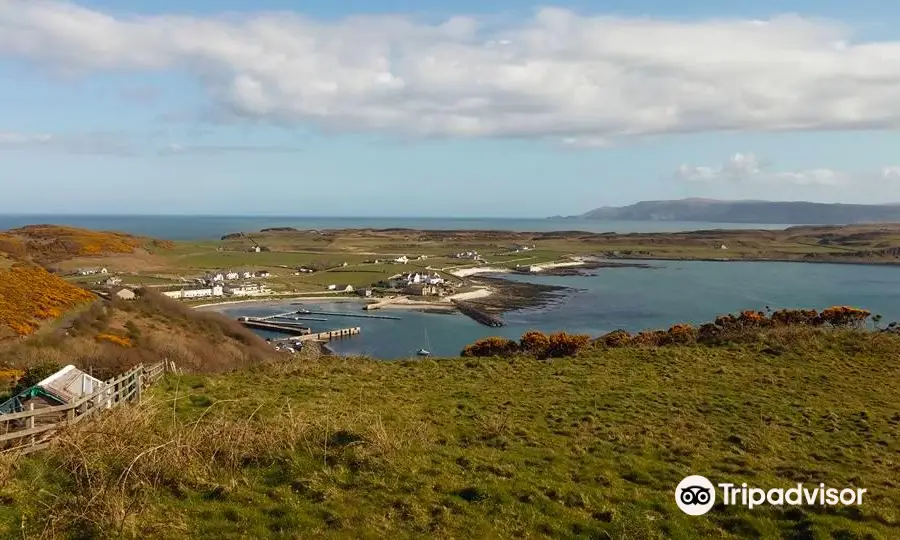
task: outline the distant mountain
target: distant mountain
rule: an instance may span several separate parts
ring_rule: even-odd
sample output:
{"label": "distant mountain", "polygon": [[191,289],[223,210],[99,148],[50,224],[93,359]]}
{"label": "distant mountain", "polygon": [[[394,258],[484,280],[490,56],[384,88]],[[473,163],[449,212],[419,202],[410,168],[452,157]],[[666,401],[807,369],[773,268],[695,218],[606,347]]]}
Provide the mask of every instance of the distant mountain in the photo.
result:
{"label": "distant mountain", "polygon": [[900,222],[900,204],[865,205],[857,204],[758,201],[754,200],[728,201],[694,198],[668,201],[645,201],[622,207],[602,207],[573,218],[604,220],[677,221],[691,221],[721,223],[801,224],[818,225],[893,222]]}

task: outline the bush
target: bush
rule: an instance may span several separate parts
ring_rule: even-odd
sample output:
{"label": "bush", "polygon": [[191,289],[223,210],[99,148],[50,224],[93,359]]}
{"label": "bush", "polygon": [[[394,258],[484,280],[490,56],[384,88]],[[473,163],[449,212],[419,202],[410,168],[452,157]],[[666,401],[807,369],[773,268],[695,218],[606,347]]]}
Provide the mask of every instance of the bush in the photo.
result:
{"label": "bush", "polygon": [[519,349],[524,353],[536,356],[537,357],[543,357],[546,353],[550,346],[550,338],[544,333],[536,331],[529,331],[522,335],[519,344]]}
{"label": "bush", "polygon": [[478,357],[507,356],[515,354],[519,351],[519,345],[514,341],[500,337],[489,337],[477,341],[474,343],[465,347],[461,353],[462,357]]}
{"label": "bush", "polygon": [[632,338],[631,334],[624,330],[620,329],[608,333],[600,337],[598,341],[604,345],[610,347],[622,347],[631,344]]}
{"label": "bush", "polygon": [[565,332],[560,332],[549,335],[549,345],[545,353],[546,357],[558,358],[565,357],[574,356],[590,344],[591,340],[590,336],[569,334]]}
{"label": "bush", "polygon": [[99,342],[106,342],[111,343],[118,346],[128,348],[132,347],[133,345],[130,339],[126,337],[122,337],[111,334],[104,333],[102,334],[98,334],[95,339]]}

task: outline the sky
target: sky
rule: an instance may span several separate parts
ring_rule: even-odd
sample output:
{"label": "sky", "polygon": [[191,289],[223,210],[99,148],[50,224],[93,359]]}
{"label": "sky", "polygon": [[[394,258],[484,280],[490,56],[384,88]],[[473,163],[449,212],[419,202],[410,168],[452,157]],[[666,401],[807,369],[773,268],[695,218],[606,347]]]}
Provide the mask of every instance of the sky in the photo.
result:
{"label": "sky", "polygon": [[755,0],[585,0],[531,4],[524,0],[432,0],[128,0],[0,0],[0,213],[151,214],[350,216],[537,217],[579,214],[600,206],[689,197],[865,203],[900,202],[900,4],[881,0]]}

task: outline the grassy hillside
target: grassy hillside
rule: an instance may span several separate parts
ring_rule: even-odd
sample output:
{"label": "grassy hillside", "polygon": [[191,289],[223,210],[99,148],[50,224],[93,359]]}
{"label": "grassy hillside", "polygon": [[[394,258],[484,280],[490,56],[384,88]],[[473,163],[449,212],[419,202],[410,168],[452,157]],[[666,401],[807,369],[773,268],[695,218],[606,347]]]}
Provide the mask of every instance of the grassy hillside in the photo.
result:
{"label": "grassy hillside", "polygon": [[[0,458],[0,525],[17,537],[208,538],[400,538],[581,537],[604,538],[895,538],[900,536],[900,488],[895,477],[900,433],[900,367],[896,360],[900,337],[890,333],[866,334],[851,330],[780,327],[761,329],[744,342],[712,346],[694,345],[594,347],[573,358],[542,360],[522,356],[392,362],[335,358],[278,364],[224,376],[169,376],[141,407],[118,409],[97,423],[77,427],[51,450],[27,459]],[[705,517],[687,517],[674,504],[674,486],[688,474],[704,474],[715,482],[746,482],[763,488],[788,487],[798,482],[865,487],[870,495],[863,506],[850,508],[762,507],[751,510],[718,505]]]}
{"label": "grassy hillside", "polygon": [[195,311],[186,306],[152,291],[140,290],[138,299],[131,301],[99,301],[72,312],[42,329],[28,340],[0,343],[0,368],[6,367],[22,369],[46,364],[63,365],[70,363],[92,371],[97,377],[108,378],[141,362],[154,363],[167,358],[183,369],[193,372],[219,372],[248,367],[272,360],[275,355],[271,347],[262,339],[236,322],[216,313]]}
{"label": "grassy hillside", "polygon": [[58,317],[63,313],[96,298],[92,293],[71,284],[38,266],[26,263],[16,262],[4,267],[0,265],[0,339],[31,334],[48,320]]}

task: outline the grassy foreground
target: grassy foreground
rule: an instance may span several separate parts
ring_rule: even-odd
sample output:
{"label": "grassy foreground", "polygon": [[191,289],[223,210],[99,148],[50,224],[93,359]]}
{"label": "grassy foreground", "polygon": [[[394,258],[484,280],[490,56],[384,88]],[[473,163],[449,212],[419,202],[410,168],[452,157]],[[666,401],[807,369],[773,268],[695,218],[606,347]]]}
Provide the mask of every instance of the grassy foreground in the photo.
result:
{"label": "grassy foreground", "polygon": [[[142,406],[120,409],[68,433],[50,450],[29,458],[0,457],[0,538],[286,538],[309,537],[370,538],[438,537],[747,538],[895,538],[900,537],[900,486],[896,475],[900,446],[900,365],[896,360],[900,336],[803,329],[780,329],[741,345],[601,348],[567,359],[493,358],[385,362],[360,359],[320,358],[216,376],[169,376]],[[689,474],[765,488],[790,487],[798,482],[867,488],[867,498],[859,508],[761,507],[750,510],[719,504],[703,517],[688,517],[674,505],[674,486]]]}

